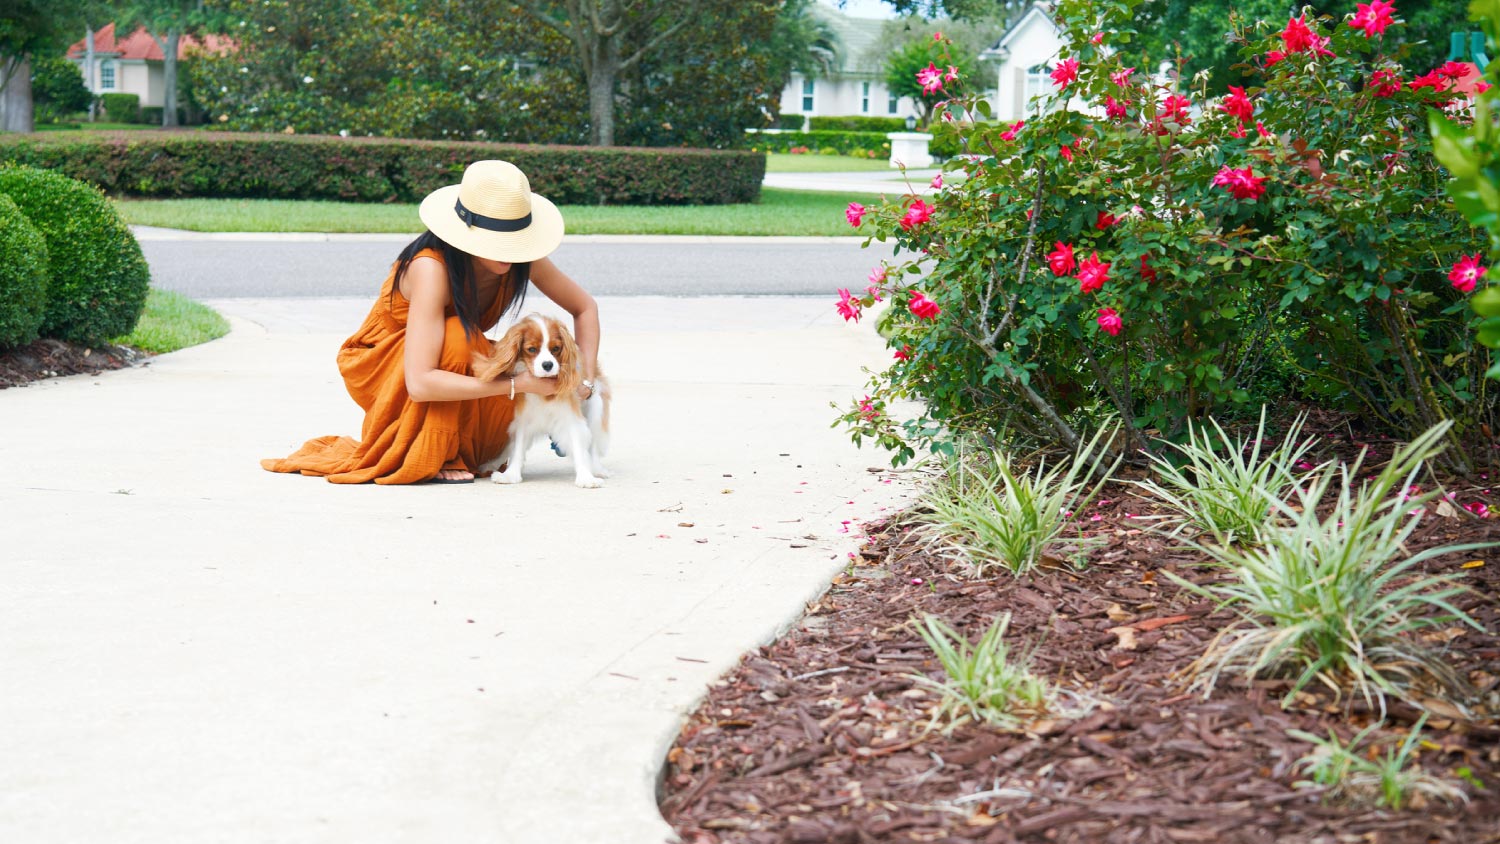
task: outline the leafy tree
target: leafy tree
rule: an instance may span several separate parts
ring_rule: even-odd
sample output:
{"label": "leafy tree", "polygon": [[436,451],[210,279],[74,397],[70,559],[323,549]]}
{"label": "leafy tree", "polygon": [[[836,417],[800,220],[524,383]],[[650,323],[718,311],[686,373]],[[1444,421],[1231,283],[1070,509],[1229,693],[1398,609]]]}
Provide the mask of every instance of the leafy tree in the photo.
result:
{"label": "leafy tree", "polygon": [[918,40],[911,41],[888,56],[886,63],[886,83],[892,94],[899,97],[910,97],[921,106],[920,123],[925,126],[930,120],[937,104],[950,98],[950,94],[939,88],[927,91],[918,80],[918,73],[932,66],[946,75],[952,67],[958,79],[971,80],[977,71],[978,63],[975,53],[950,39],[938,40],[929,36]]}
{"label": "leafy tree", "polygon": [[53,122],[65,116],[87,110],[92,100],[92,96],[85,84],[77,66],[72,62],[56,54],[35,56],[31,62],[31,89],[35,113],[43,122]]}
{"label": "leafy tree", "polygon": [[60,51],[80,26],[86,10],[94,5],[90,0],[6,0],[0,7],[0,131],[33,132],[33,110],[30,60],[34,56]]}
{"label": "leafy tree", "polygon": [[590,144],[608,146],[615,143],[615,109],[619,78],[647,58],[675,43],[674,38],[695,21],[704,22],[703,0],[672,2],[668,0],[563,0],[559,2],[544,0],[517,0],[519,8],[533,19],[568,39],[574,46],[574,59],[582,70],[589,94]]}
{"label": "leafy tree", "polygon": [[164,92],[162,126],[173,127],[178,125],[178,92],[179,46],[183,35],[200,33],[222,23],[222,19],[216,11],[205,7],[204,0],[126,0],[118,11],[117,30],[130,31],[142,25],[163,52]]}

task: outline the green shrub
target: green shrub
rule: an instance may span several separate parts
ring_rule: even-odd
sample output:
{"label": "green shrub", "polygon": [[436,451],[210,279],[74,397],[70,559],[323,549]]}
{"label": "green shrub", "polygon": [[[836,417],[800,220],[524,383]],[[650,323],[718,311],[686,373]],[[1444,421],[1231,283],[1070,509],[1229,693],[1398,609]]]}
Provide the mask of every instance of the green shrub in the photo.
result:
{"label": "green shrub", "polygon": [[50,283],[41,334],[81,344],[93,344],[131,332],[139,317],[149,288],[149,270],[134,236],[102,193],[97,189],[57,173],[26,167],[0,167],[0,194],[8,195],[46,239]]}
{"label": "green shrub", "polygon": [[48,280],[46,243],[42,236],[10,198],[0,193],[0,349],[27,344],[36,338],[44,316]]}
{"label": "green shrub", "polygon": [[140,113],[139,98],[137,94],[110,93],[101,95],[101,101],[108,121],[119,123],[133,123],[138,122]]}
{"label": "green shrub", "polygon": [[806,116],[802,114],[780,113],[777,117],[775,124],[772,128],[793,131],[801,131],[806,121]]}
{"label": "green shrub", "polygon": [[65,117],[87,110],[92,99],[92,95],[84,84],[78,65],[60,56],[33,55],[31,59],[33,104],[37,123],[55,123]]}
{"label": "green shrub", "polygon": [[[1140,0],[1062,0],[1055,7],[1067,38],[1057,79],[1021,122],[1003,126],[983,121],[989,104],[964,94],[969,80],[941,81],[948,100],[931,126],[938,137],[962,138],[977,156],[952,162],[946,187],[932,197],[893,196],[866,214],[859,232],[881,242],[886,259],[875,284],[848,309],[890,300],[889,344],[905,351],[843,416],[857,435],[876,438],[902,458],[969,428],[1073,446],[1109,416],[1127,420],[1134,449],[1183,438],[1188,421],[1213,415],[1226,422],[1251,418],[1260,405],[1290,399],[1358,415],[1376,429],[1405,440],[1443,420],[1453,420],[1442,462],[1463,473],[1493,459],[1486,432],[1500,404],[1500,388],[1482,377],[1493,357],[1475,341],[1467,294],[1475,283],[1459,258],[1483,251],[1484,238],[1440,196],[1447,177],[1421,124],[1426,111],[1454,97],[1441,74],[1426,73],[1427,84],[1400,84],[1385,43],[1332,18],[1310,19],[1298,52],[1285,56],[1284,20],[1236,22],[1249,76],[1232,93],[1146,73],[1156,62],[1127,50]],[[926,416],[895,423],[859,409],[900,399],[924,401]],[[1077,97],[1090,111],[1066,108]]]}
{"label": "green shrub", "polygon": [[828,152],[859,157],[884,158],[889,156],[890,144],[884,133],[868,132],[813,131],[809,132],[758,133],[751,136],[751,149],[760,152],[790,152],[794,148],[802,147],[811,152]]}
{"label": "green shrub", "polygon": [[871,132],[882,132],[880,133],[906,131],[905,118],[855,115],[853,116],[815,116],[810,118],[809,128],[814,131]]}
{"label": "green shrub", "polygon": [[321,199],[366,202],[417,202],[434,188],[458,182],[466,165],[475,160],[497,158],[510,161],[527,173],[534,191],[560,204],[636,205],[689,205],[744,203],[758,200],[766,157],[749,151],[508,145],[487,143],[197,132],[134,131],[70,136],[62,133],[0,137],[0,160],[54,170],[96,184],[110,194],[150,197]]}

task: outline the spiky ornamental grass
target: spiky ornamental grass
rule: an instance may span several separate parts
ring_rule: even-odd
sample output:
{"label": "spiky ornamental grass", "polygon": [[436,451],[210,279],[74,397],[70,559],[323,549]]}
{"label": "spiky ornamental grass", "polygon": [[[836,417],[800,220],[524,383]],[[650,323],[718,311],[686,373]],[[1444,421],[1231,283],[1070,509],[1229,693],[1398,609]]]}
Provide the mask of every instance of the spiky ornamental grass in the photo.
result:
{"label": "spiky ornamental grass", "polygon": [[1374,744],[1362,751],[1359,746],[1384,722],[1372,723],[1345,744],[1331,731],[1327,739],[1298,730],[1287,731],[1289,736],[1314,744],[1315,750],[1297,761],[1297,767],[1310,779],[1296,784],[1326,787],[1329,799],[1356,802],[1370,802],[1396,810],[1411,805],[1414,798],[1422,800],[1439,800],[1446,803],[1468,802],[1467,795],[1455,785],[1427,773],[1415,764],[1415,752],[1427,717],[1423,714],[1403,741],[1378,754]]}
{"label": "spiky ornamental grass", "polygon": [[[1480,543],[1437,547],[1409,556],[1403,546],[1437,492],[1407,498],[1392,492],[1409,488],[1428,459],[1440,452],[1448,424],[1442,422],[1400,450],[1373,481],[1356,487],[1364,457],[1318,474],[1296,490],[1295,503],[1272,502],[1283,523],[1262,531],[1258,548],[1195,545],[1233,574],[1229,582],[1200,586],[1168,573],[1179,585],[1235,609],[1240,619],[1219,634],[1188,672],[1207,696],[1225,672],[1242,672],[1246,677],[1291,676],[1296,678],[1285,704],[1315,679],[1339,695],[1349,688],[1384,711],[1387,695],[1410,698],[1417,689],[1442,696],[1461,706],[1472,695],[1464,678],[1412,635],[1427,628],[1459,622],[1482,630],[1474,619],[1450,602],[1465,590],[1456,574],[1421,574],[1414,569],[1434,557],[1498,544]],[[1332,503],[1320,518],[1317,507],[1331,497]]]}
{"label": "spiky ornamental grass", "polygon": [[1276,518],[1274,502],[1282,500],[1306,473],[1296,468],[1313,446],[1314,439],[1300,439],[1305,416],[1298,416],[1277,446],[1265,452],[1265,408],[1251,443],[1239,438],[1231,439],[1216,420],[1209,419],[1209,426],[1190,426],[1187,443],[1170,445],[1182,458],[1177,462],[1165,456],[1149,455],[1158,479],[1133,482],[1153,498],[1175,511],[1178,530],[1187,527],[1213,536],[1220,545],[1253,544],[1257,535]]}
{"label": "spiky ornamental grass", "polygon": [[1062,539],[1074,514],[1083,510],[1094,499],[1118,464],[1119,458],[1105,471],[1100,471],[1116,429],[1102,429],[1065,463],[1049,467],[1044,458],[1028,473],[1018,468],[1009,454],[998,450],[988,451],[980,459],[962,450],[949,460],[941,480],[935,483],[923,498],[927,511],[917,518],[925,524],[923,532],[934,543],[942,546],[949,555],[971,564],[977,577],[988,577],[993,569],[1002,567],[1016,575],[1030,573],[1052,551],[1064,545],[1076,553],[1093,543],[1081,537]]}
{"label": "spiky ornamental grass", "polygon": [[913,676],[917,682],[940,693],[942,702],[934,720],[947,720],[949,729],[971,720],[1004,728],[1016,726],[1025,716],[1038,717],[1047,712],[1052,694],[1046,682],[1030,672],[1025,659],[1014,660],[1004,639],[1011,617],[1008,612],[996,618],[977,644],[972,644],[960,633],[935,616],[925,615],[916,630],[938,658],[948,677],[942,683],[920,674]]}

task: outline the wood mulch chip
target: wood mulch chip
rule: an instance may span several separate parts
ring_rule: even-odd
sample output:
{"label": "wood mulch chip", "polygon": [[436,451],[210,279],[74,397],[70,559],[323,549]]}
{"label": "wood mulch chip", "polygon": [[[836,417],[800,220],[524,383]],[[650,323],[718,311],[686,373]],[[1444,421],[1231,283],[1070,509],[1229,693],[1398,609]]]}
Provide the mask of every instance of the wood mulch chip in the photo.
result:
{"label": "wood mulch chip", "polygon": [[150,355],[132,347],[107,345],[96,348],[91,348],[44,337],[24,346],[0,351],[0,389],[28,384],[42,379],[77,374],[96,374],[100,372],[124,368],[142,361]]}
{"label": "wood mulch chip", "polygon": [[[1273,842],[1500,842],[1500,736],[1491,707],[1479,723],[1437,716],[1428,721],[1419,761],[1424,770],[1463,787],[1468,804],[1423,803],[1403,811],[1328,802],[1318,788],[1298,787],[1297,763],[1312,747],[1287,735],[1292,729],[1347,739],[1375,717],[1362,703],[1311,688],[1283,707],[1288,681],[1223,681],[1210,697],[1188,693],[1182,672],[1234,617],[1171,582],[1165,571],[1201,583],[1217,577],[1196,553],[1149,528],[1161,511],[1116,483],[1078,524],[1101,542],[1082,571],[1057,566],[1027,577],[972,581],[898,522],[866,526],[870,541],[789,634],[752,653],[710,689],[667,756],[660,810],[688,844],[797,842],[1190,842],[1269,844]],[[931,727],[938,697],[912,680],[914,671],[941,680],[943,670],[916,632],[911,619],[933,613],[975,641],[997,615],[1013,614],[1007,639],[1039,675],[1095,702],[1087,713],[1037,722],[1015,732],[966,724],[947,734]],[[1461,571],[1474,591],[1457,602],[1490,632],[1454,625],[1428,634],[1493,704],[1500,695],[1500,610],[1495,600],[1500,554],[1494,549],[1429,560],[1426,571]],[[1500,540],[1500,516],[1487,520],[1452,511],[1425,519],[1409,546]],[[1350,457],[1368,444],[1376,467],[1389,457],[1390,445],[1322,421],[1320,457]],[[1403,735],[1422,713],[1396,701],[1387,715],[1386,737]],[[1460,504],[1497,501],[1477,475],[1475,483],[1453,483]]]}

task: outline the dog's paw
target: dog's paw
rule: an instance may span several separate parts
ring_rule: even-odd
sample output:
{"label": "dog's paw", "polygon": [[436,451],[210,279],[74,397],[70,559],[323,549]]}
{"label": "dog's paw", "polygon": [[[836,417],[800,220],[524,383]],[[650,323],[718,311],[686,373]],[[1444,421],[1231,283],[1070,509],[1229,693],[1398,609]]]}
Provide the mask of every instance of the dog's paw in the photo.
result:
{"label": "dog's paw", "polygon": [[612,477],[612,472],[602,467],[596,465],[593,470],[593,474],[599,478],[607,478]]}
{"label": "dog's paw", "polygon": [[522,478],[519,473],[508,473],[498,472],[491,475],[491,482],[498,484],[517,484],[521,482]]}
{"label": "dog's paw", "polygon": [[604,486],[604,482],[601,478],[592,476],[585,476],[575,479],[575,485],[580,488],[600,488]]}

